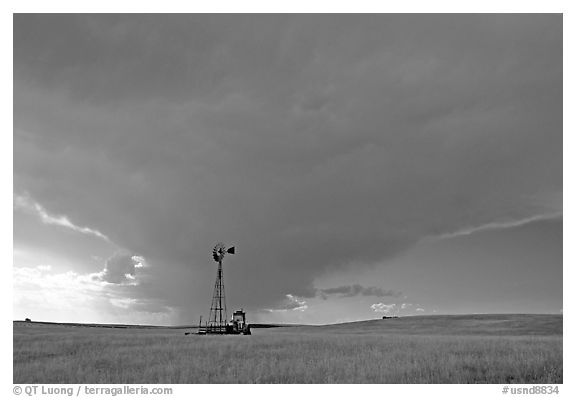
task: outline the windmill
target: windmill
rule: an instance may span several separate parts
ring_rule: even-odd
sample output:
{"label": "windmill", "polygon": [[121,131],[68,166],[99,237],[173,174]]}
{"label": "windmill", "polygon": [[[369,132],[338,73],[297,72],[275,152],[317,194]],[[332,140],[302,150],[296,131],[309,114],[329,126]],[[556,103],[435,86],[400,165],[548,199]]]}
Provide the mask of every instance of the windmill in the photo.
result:
{"label": "windmill", "polygon": [[235,254],[235,247],[226,248],[226,246],[222,243],[218,243],[213,249],[212,255],[214,260],[218,263],[218,268],[217,275],[207,327],[206,332],[211,333],[217,333],[221,334],[226,333],[227,317],[223,277],[222,262],[226,253]]}

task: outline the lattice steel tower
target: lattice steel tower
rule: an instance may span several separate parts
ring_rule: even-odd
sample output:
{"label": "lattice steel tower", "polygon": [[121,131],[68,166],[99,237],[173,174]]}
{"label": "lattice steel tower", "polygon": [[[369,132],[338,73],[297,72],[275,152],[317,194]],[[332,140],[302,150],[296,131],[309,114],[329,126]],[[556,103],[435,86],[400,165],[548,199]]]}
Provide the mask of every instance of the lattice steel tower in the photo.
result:
{"label": "lattice steel tower", "polygon": [[223,280],[223,274],[222,261],[226,253],[235,254],[235,247],[228,248],[227,250],[223,243],[218,243],[213,250],[213,258],[218,264],[218,268],[210,312],[209,319],[206,331],[209,333],[226,333],[227,317],[224,285]]}

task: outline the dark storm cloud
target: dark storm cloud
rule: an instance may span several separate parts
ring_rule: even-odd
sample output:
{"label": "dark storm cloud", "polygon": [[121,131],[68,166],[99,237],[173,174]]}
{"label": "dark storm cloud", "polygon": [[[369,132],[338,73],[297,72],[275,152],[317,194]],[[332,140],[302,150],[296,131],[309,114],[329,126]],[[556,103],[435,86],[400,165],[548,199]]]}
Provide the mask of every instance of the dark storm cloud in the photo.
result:
{"label": "dark storm cloud", "polygon": [[388,290],[373,286],[367,287],[358,284],[348,285],[322,289],[317,290],[324,298],[329,295],[338,295],[344,297],[352,297],[360,295],[362,296],[385,297],[397,297],[402,295],[402,293],[398,291],[392,290]]}
{"label": "dark storm cloud", "polygon": [[562,19],[561,15],[303,15],[299,16],[241,15],[142,15],[134,16],[16,15],[14,19],[14,190],[30,196],[50,212],[65,215],[71,222],[97,230],[127,249],[146,256],[156,277],[146,292],[180,305],[208,296],[213,272],[209,251],[217,240],[238,245],[239,254],[226,259],[226,277],[234,281],[235,298],[249,307],[272,307],[267,302],[283,300],[286,295],[315,296],[314,278],[337,266],[361,266],[394,256],[426,236],[443,235],[492,223],[561,211],[561,203],[545,201],[542,197],[561,197],[562,183]]}

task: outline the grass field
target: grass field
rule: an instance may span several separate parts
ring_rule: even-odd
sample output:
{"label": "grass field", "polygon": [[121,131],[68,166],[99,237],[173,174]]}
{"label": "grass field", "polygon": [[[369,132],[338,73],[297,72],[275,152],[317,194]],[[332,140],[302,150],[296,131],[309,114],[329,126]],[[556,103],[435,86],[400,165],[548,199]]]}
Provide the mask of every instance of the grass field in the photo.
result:
{"label": "grass field", "polygon": [[468,315],[464,316],[422,316],[318,326],[254,329],[252,336],[214,336],[184,335],[185,329],[153,328],[103,328],[14,322],[13,383],[540,383],[562,383],[562,315]]}

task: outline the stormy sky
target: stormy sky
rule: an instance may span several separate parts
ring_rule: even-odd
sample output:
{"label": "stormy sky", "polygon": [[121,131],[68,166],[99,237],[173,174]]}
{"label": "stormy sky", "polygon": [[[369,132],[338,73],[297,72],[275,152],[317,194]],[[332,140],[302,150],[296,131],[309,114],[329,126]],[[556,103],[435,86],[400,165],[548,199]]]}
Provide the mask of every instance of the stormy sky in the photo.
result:
{"label": "stormy sky", "polygon": [[238,249],[223,260],[228,309],[245,308],[250,321],[326,323],[378,317],[384,314],[412,315],[442,313],[509,312],[559,313],[562,309],[562,16],[557,14],[492,15],[184,15],[51,15],[15,14],[13,63],[14,75],[14,317],[58,321],[188,324],[208,315],[216,269],[210,250],[219,240]]}

